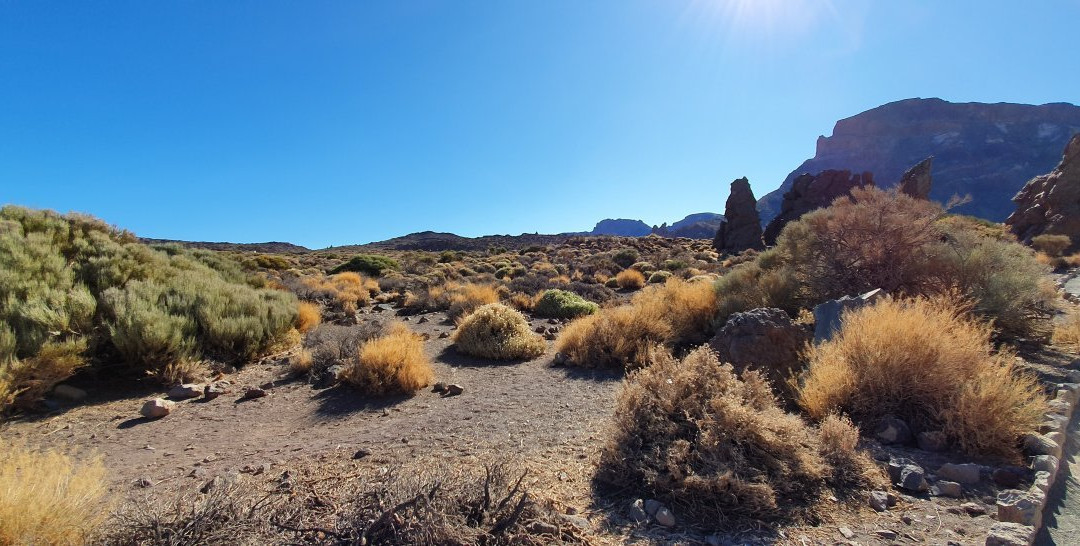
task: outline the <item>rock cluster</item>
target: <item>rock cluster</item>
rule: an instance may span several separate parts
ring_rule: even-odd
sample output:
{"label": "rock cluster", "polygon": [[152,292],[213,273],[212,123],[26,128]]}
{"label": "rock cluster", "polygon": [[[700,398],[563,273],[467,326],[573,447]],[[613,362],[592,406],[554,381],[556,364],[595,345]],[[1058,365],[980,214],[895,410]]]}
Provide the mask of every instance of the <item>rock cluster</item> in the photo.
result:
{"label": "rock cluster", "polygon": [[869,172],[852,174],[849,170],[830,170],[821,171],[817,176],[806,173],[800,175],[794,180],[791,190],[784,194],[779,213],[769,222],[763,233],[764,242],[768,245],[773,245],[783,228],[790,222],[813,210],[827,206],[838,197],[849,195],[853,188],[874,185],[873,175]]}
{"label": "rock cluster", "polygon": [[1072,137],[1066,147],[1060,164],[1050,173],[1031,179],[1012,200],[1018,205],[1016,211],[1007,218],[1005,222],[1016,236],[1024,242],[1029,244],[1033,237],[1043,234],[1061,234],[1069,236],[1074,242],[1070,250],[1076,250],[1080,241],[1080,132]]}
{"label": "rock cluster", "polygon": [[931,173],[933,161],[932,156],[915,165],[906,171],[901,178],[898,184],[899,191],[914,198],[919,199],[927,200],[931,191],[932,181]]}
{"label": "rock cluster", "polygon": [[747,178],[743,177],[732,182],[726,204],[724,216],[725,220],[720,225],[714,238],[713,245],[720,253],[736,254],[749,249],[759,250],[764,249],[760,219],[756,206],[756,201]]}
{"label": "rock cluster", "polygon": [[801,363],[800,353],[812,336],[807,330],[793,322],[784,311],[774,308],[759,308],[744,312],[732,314],[722,328],[710,342],[710,346],[718,355],[721,361],[732,364],[738,371],[751,367],[761,371],[776,384],[782,384]]}

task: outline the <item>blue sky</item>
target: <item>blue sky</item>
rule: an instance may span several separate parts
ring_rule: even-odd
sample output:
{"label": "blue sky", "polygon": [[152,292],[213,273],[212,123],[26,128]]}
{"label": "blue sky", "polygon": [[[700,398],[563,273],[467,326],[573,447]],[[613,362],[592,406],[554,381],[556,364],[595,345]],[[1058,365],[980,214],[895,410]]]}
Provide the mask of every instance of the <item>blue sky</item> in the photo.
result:
{"label": "blue sky", "polygon": [[373,241],[424,229],[469,235],[586,230],[604,217],[640,218],[653,225],[695,212],[721,212],[731,179],[748,175],[757,196],[775,188],[788,172],[813,155],[816,136],[830,133],[835,121],[887,102],[912,97],[991,102],[1080,102],[1075,40],[1080,0],[1006,1],[735,0],[352,1],[0,1],[0,202],[91,213],[147,237],[245,242],[284,240],[313,247]]}

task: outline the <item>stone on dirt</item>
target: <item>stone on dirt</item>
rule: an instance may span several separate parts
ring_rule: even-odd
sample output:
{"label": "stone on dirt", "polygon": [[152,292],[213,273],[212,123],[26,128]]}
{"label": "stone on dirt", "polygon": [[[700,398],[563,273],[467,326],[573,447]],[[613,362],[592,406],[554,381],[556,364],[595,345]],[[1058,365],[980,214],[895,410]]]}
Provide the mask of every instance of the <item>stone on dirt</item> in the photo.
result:
{"label": "stone on dirt", "polygon": [[893,416],[886,416],[880,420],[875,432],[875,437],[885,444],[906,444],[910,442],[912,438],[911,430],[906,423],[902,420]]}
{"label": "stone on dirt", "polygon": [[456,396],[462,394],[464,390],[463,387],[457,384],[448,384],[446,388],[444,395],[447,396]]}
{"label": "stone on dirt", "polygon": [[173,387],[168,391],[167,396],[172,399],[181,400],[199,397],[203,394],[204,387],[200,384],[181,384]]}
{"label": "stone on dirt", "polygon": [[208,401],[215,399],[227,392],[225,388],[219,385],[215,384],[207,384],[203,390],[203,398]]}
{"label": "stone on dirt", "polygon": [[151,419],[157,419],[169,415],[175,407],[175,403],[171,401],[160,398],[157,398],[145,401],[140,410],[140,414],[144,417]]}
{"label": "stone on dirt", "polygon": [[247,400],[265,397],[269,394],[264,389],[252,387],[245,390],[244,395],[240,398],[243,400]]}
{"label": "stone on dirt", "polygon": [[1037,529],[1033,526],[1007,522],[998,522],[992,526],[986,538],[985,543],[986,546],[1029,546],[1034,540]]}
{"label": "stone on dirt", "polygon": [[980,465],[969,463],[957,464],[951,463],[947,463],[938,468],[937,475],[939,478],[960,483],[966,485],[973,485],[979,483],[981,479],[981,469]]}
{"label": "stone on dirt", "polygon": [[963,489],[961,484],[953,481],[943,480],[939,480],[930,489],[932,495],[937,496],[955,498],[959,498],[963,496]]}
{"label": "stone on dirt", "polygon": [[1017,490],[1007,490],[999,493],[997,498],[998,520],[1002,522],[1018,523],[1025,525],[1038,526],[1041,520],[1041,499],[1033,493]]}
{"label": "stone on dirt", "polygon": [[888,510],[889,503],[888,500],[888,493],[884,491],[876,490],[869,493],[869,504],[876,512],[883,512]]}
{"label": "stone on dirt", "polygon": [[673,527],[676,522],[673,513],[666,507],[662,507],[655,513],[654,517],[657,523],[665,527]]}

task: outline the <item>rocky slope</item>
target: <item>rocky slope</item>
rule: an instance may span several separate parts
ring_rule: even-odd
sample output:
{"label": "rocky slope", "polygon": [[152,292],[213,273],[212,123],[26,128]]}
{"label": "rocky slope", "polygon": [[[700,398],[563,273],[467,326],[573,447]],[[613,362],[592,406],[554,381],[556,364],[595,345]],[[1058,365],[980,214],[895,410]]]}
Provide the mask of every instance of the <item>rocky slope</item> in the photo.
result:
{"label": "rocky slope", "polygon": [[1029,179],[1053,169],[1060,159],[1062,150],[1072,135],[1080,131],[1080,107],[1065,103],[1034,105],[1003,103],[953,103],[934,98],[920,99],[916,98],[889,103],[837,122],[831,137],[818,137],[816,155],[791,172],[778,189],[762,197],[757,204],[764,224],[780,212],[780,203],[796,178],[803,173],[817,174],[828,169],[872,172],[878,187],[894,187],[907,169],[930,156],[934,156],[932,200],[944,202],[954,195],[971,194],[973,200],[956,211],[996,221],[1003,221],[1015,209],[1011,199]]}
{"label": "rocky slope", "polygon": [[1027,183],[1014,199],[1017,204],[1017,210],[1005,221],[1014,233],[1027,244],[1033,237],[1043,234],[1068,235],[1074,242],[1069,250],[1076,250],[1080,244],[1080,134],[1077,134],[1066,147],[1061,162],[1051,173],[1036,177]]}

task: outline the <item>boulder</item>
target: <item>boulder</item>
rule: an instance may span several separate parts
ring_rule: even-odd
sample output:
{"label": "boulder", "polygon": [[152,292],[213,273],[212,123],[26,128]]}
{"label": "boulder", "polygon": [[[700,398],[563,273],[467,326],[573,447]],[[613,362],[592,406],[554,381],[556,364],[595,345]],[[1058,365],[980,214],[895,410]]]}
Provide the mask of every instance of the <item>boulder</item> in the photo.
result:
{"label": "boulder", "polygon": [[937,476],[942,479],[954,481],[966,485],[971,485],[978,484],[981,479],[981,468],[978,464],[968,463],[959,464],[947,463],[938,468]]}
{"label": "boulder", "polygon": [[1028,525],[1038,527],[1041,521],[1042,499],[1034,493],[1017,490],[1007,490],[999,493],[997,499],[998,521]]}
{"label": "boulder", "polygon": [[932,170],[933,157],[932,156],[915,165],[906,171],[901,178],[897,186],[900,192],[917,199],[927,200],[932,186],[931,170]]}
{"label": "boulder", "polygon": [[1032,526],[1005,522],[998,522],[991,527],[985,541],[985,546],[1027,546],[1033,543],[1036,533],[1036,528]]}
{"label": "boulder", "polygon": [[1046,471],[1052,474],[1058,471],[1059,463],[1058,458],[1052,455],[1038,455],[1033,458],[1031,465],[1032,470],[1037,471]]}
{"label": "boulder", "polygon": [[839,299],[826,301],[814,307],[813,313],[815,320],[814,343],[819,344],[830,339],[841,327],[844,312],[859,308],[868,305],[887,294],[879,288],[854,297],[848,296]]}
{"label": "boulder", "polygon": [[1066,146],[1061,162],[1052,172],[1032,179],[1012,198],[1018,208],[1004,221],[1015,235],[1025,243],[1030,243],[1033,238],[1042,234],[1059,234],[1069,236],[1073,242],[1068,251],[1074,251],[1080,248],[1080,134],[1075,134]]}
{"label": "boulder", "polygon": [[929,486],[926,480],[926,474],[924,469],[911,460],[906,458],[894,458],[889,461],[887,468],[888,473],[893,483],[906,490],[913,492],[922,492],[928,490]]}
{"label": "boulder", "polygon": [[876,512],[883,512],[887,510],[889,506],[888,493],[884,491],[876,490],[870,492],[869,499],[869,504]]}
{"label": "boulder", "polygon": [[781,385],[801,364],[800,353],[811,338],[810,333],[804,328],[794,323],[784,311],[774,308],[759,308],[744,312],[732,314],[724,325],[710,342],[710,346],[718,355],[721,361],[732,364],[739,371],[749,368],[759,369],[776,385]]}
{"label": "boulder", "polygon": [[215,383],[210,383],[205,386],[203,390],[203,398],[208,401],[212,400],[226,393],[227,389],[222,385]]}
{"label": "boulder", "polygon": [[953,481],[943,480],[939,480],[930,488],[931,494],[935,496],[958,498],[962,497],[963,493],[963,488],[961,484]]}
{"label": "boulder", "polygon": [[760,218],[756,206],[756,201],[747,178],[743,177],[732,182],[726,204],[724,216],[725,220],[721,223],[716,233],[713,244],[717,251],[721,253],[736,254],[749,249],[760,250],[764,248]]}
{"label": "boulder", "polygon": [[175,402],[170,401],[162,398],[156,398],[145,401],[140,410],[140,414],[144,417],[150,419],[157,419],[169,415],[175,407]]}
{"label": "boulder", "polygon": [[649,517],[644,508],[644,501],[641,499],[637,499],[632,502],[628,508],[628,514],[633,521],[639,523],[646,521]]}
{"label": "boulder", "polygon": [[766,245],[773,246],[784,226],[809,212],[829,205],[838,197],[849,195],[854,188],[874,185],[872,173],[868,172],[853,175],[850,170],[828,170],[820,172],[817,176],[807,173],[801,174],[794,180],[790,191],[784,194],[779,213],[768,224],[763,233],[763,238]]}

